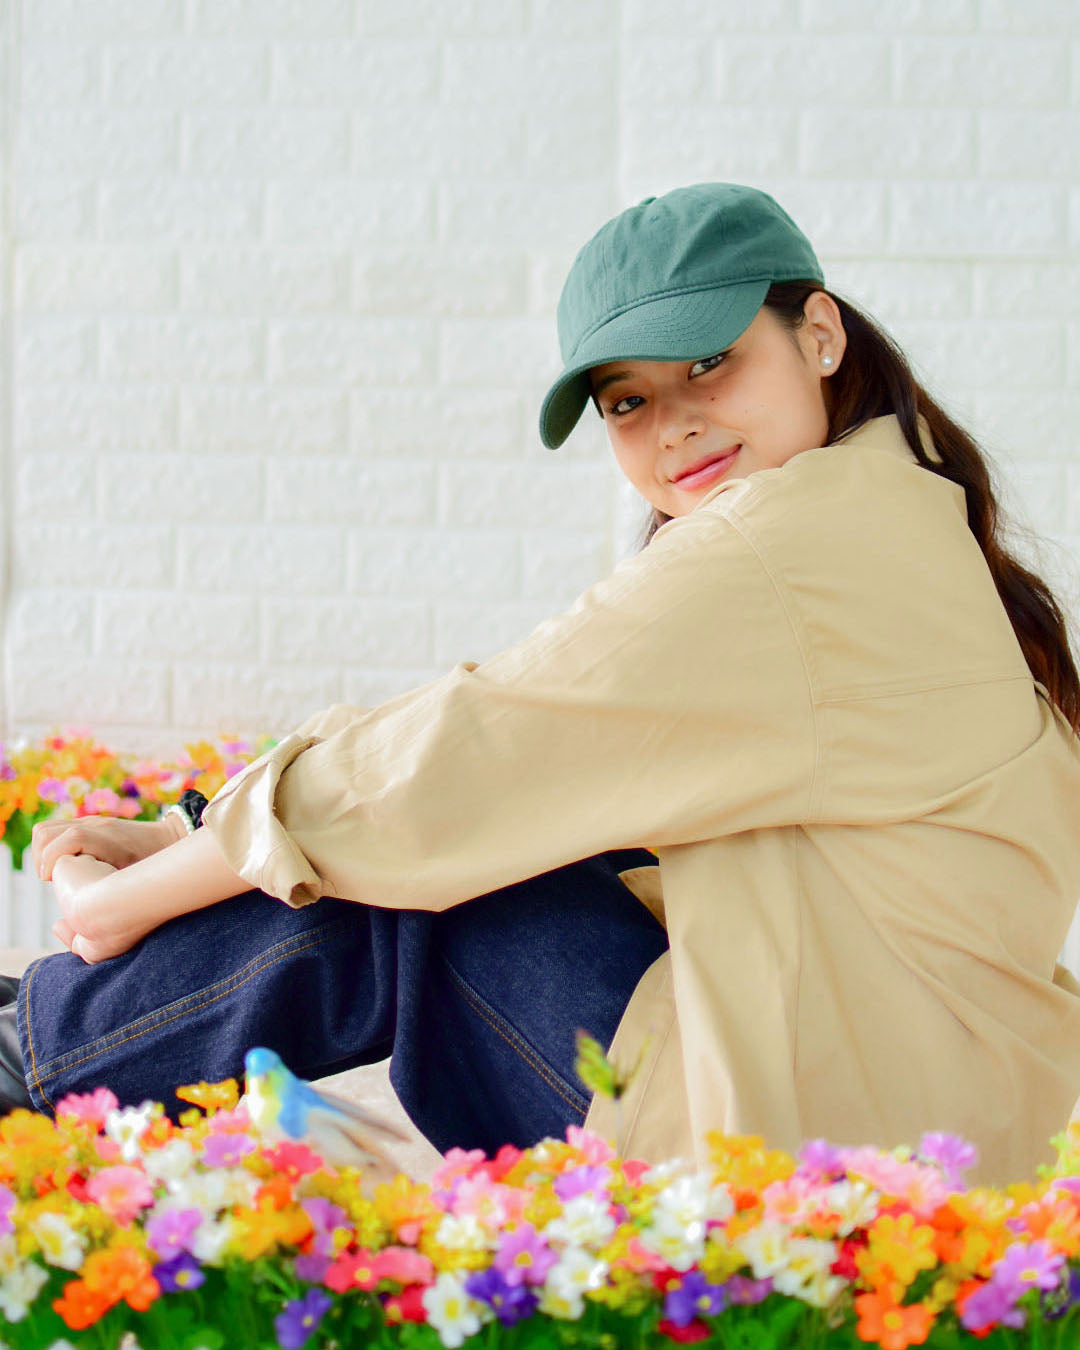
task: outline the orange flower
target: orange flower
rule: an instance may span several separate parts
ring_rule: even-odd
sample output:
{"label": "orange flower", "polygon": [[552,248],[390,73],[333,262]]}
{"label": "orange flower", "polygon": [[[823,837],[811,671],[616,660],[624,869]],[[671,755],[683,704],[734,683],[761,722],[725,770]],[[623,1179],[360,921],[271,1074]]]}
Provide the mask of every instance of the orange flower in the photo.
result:
{"label": "orange flower", "polygon": [[859,1319],[856,1330],[860,1340],[877,1343],[883,1350],[906,1350],[907,1346],[923,1344],[926,1340],[934,1321],[933,1313],[922,1303],[901,1306],[882,1293],[865,1293],[856,1296],[854,1302]]}
{"label": "orange flower", "polygon": [[52,1301],[52,1307],[59,1314],[70,1329],[79,1330],[87,1328],[99,1319],[118,1300],[110,1299],[103,1291],[90,1289],[83,1280],[72,1280],[65,1287],[60,1297]]}
{"label": "orange flower", "polygon": [[290,1179],[284,1175],[274,1175],[267,1179],[257,1190],[255,1194],[256,1204],[261,1207],[264,1200],[268,1201],[274,1209],[283,1210],[292,1200],[292,1185]]}
{"label": "orange flower", "polygon": [[175,1096],[181,1100],[190,1102],[208,1112],[219,1109],[232,1110],[237,1106],[239,1099],[238,1082],[234,1077],[214,1083],[201,1082],[174,1088]]}
{"label": "orange flower", "polygon": [[1047,1194],[1024,1206],[1020,1215],[1033,1238],[1042,1238],[1050,1240],[1056,1249],[1070,1258],[1080,1253],[1080,1210],[1075,1195],[1058,1192],[1053,1194]]}
{"label": "orange flower", "polygon": [[145,1311],[162,1291],[152,1272],[152,1266],[145,1254],[130,1246],[119,1246],[114,1248],[94,1251],[85,1260],[82,1273],[85,1284],[91,1290],[109,1296],[114,1303],[123,1298],[135,1311]]}
{"label": "orange flower", "polygon": [[314,1230],[308,1215],[296,1205],[280,1210],[275,1208],[271,1196],[259,1200],[257,1208],[245,1207],[237,1208],[234,1213],[235,1241],[245,1260],[253,1261],[273,1248],[275,1244],[299,1246]]}

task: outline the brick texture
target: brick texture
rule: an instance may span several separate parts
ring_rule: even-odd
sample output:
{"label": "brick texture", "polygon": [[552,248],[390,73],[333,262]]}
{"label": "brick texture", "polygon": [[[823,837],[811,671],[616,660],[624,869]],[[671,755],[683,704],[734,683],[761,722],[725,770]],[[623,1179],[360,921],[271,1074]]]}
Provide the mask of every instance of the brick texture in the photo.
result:
{"label": "brick texture", "polygon": [[553,312],[565,273],[580,245],[619,207],[693,180],[742,180],[770,190],[815,241],[830,286],[880,320],[991,457],[1003,498],[1075,615],[1080,602],[1080,10],[1073,0],[756,0],[753,5],[676,0],[55,0],[0,6],[0,53],[13,95],[0,111],[2,395],[0,597],[5,618],[0,734],[17,736],[79,721],[137,751],[175,753],[185,737],[285,731],[334,700],[369,706],[524,637],[636,546],[647,507],[621,477],[592,413],[556,455],[539,443],[538,403],[559,364]]}

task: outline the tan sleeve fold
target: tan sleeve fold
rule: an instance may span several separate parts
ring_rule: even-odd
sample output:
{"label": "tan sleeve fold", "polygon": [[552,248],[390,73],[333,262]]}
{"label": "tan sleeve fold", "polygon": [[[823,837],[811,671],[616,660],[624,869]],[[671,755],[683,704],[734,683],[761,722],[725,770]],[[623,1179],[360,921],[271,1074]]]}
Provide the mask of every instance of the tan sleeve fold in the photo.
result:
{"label": "tan sleeve fold", "polygon": [[782,593],[750,544],[726,518],[706,514],[682,518],[517,644],[481,663],[460,662],[441,677],[376,708],[323,722],[321,739],[294,733],[228,783],[203,813],[232,867],[260,888],[296,906],[324,894],[387,907],[441,909],[613,847],[670,846],[805,818],[815,755],[812,703],[800,646]]}

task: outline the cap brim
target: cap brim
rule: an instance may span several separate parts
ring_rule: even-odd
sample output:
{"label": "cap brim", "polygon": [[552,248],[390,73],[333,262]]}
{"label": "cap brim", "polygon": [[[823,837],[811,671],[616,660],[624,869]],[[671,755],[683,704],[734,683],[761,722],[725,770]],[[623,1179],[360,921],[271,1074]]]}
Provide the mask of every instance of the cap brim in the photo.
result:
{"label": "cap brim", "polygon": [[766,279],[664,296],[643,302],[617,315],[586,337],[543,400],[539,420],[541,440],[551,450],[561,445],[575,426],[591,396],[591,385],[587,372],[594,366],[618,360],[664,361],[689,361],[717,353],[736,339],[754,319],[772,283]]}

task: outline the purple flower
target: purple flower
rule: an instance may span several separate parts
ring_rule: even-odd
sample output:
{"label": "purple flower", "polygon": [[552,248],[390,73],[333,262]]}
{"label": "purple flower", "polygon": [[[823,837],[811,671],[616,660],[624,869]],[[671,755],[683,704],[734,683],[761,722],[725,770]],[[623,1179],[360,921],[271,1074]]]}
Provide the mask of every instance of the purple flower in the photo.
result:
{"label": "purple flower", "polygon": [[542,1284],[558,1258],[556,1253],[550,1248],[531,1225],[523,1224],[503,1237],[493,1261],[493,1267],[502,1274],[508,1284]]}
{"label": "purple flower", "polygon": [[1052,1290],[1057,1288],[1060,1282],[1060,1274],[1065,1258],[1062,1253],[1054,1251],[1052,1245],[1044,1240],[1037,1240],[1030,1243],[1017,1243],[1010,1246],[992,1272],[991,1281],[1010,1292],[1014,1301],[1029,1289]]}
{"label": "purple flower", "polygon": [[146,1226],[146,1234],[150,1245],[164,1261],[168,1261],[183,1251],[190,1251],[194,1235],[202,1219],[202,1214],[196,1207],[180,1210],[171,1210],[154,1216]]}
{"label": "purple flower", "polygon": [[738,1274],[730,1277],[723,1286],[727,1302],[732,1305],[752,1305],[762,1302],[773,1290],[772,1278],[756,1279]]}
{"label": "purple flower", "polygon": [[721,1285],[710,1284],[700,1271],[691,1270],[677,1282],[669,1286],[665,1296],[664,1317],[679,1327],[685,1327],[702,1315],[717,1315],[725,1305],[725,1288]]}
{"label": "purple flower", "polygon": [[234,1166],[245,1156],[255,1150],[257,1144],[248,1134],[233,1132],[208,1134],[203,1142],[203,1162],[210,1167]]}
{"label": "purple flower", "polygon": [[489,1305],[495,1313],[499,1321],[507,1326],[511,1326],[531,1314],[539,1302],[538,1296],[522,1284],[511,1284],[498,1269],[490,1268],[471,1274],[465,1281],[465,1289],[470,1296]]}
{"label": "purple flower", "polygon": [[347,1216],[344,1209],[322,1196],[308,1196],[300,1199],[300,1206],[308,1216],[319,1235],[331,1234],[335,1228],[347,1226]]}
{"label": "purple flower", "polygon": [[6,1185],[0,1185],[0,1234],[7,1234],[15,1231],[15,1224],[10,1215],[16,1204],[16,1196]]}
{"label": "purple flower", "polygon": [[1046,1300],[1045,1315],[1048,1318],[1056,1318],[1063,1315],[1076,1304],[1080,1302],[1080,1271],[1070,1265],[1067,1269],[1067,1279],[1064,1286],[1060,1291],[1059,1298]]}
{"label": "purple flower", "polygon": [[937,1163],[944,1171],[950,1184],[960,1188],[964,1185],[963,1172],[977,1163],[979,1155],[976,1146],[957,1135],[941,1132],[927,1132],[922,1135],[917,1152],[926,1160]]}
{"label": "purple flower", "polygon": [[803,1143],[798,1152],[799,1165],[798,1170],[802,1173],[819,1174],[832,1178],[841,1176],[845,1171],[842,1151],[832,1146],[825,1139],[813,1139]]}
{"label": "purple flower", "polygon": [[313,1252],[296,1256],[294,1263],[294,1272],[298,1279],[311,1283],[320,1283],[331,1263],[331,1255]]}
{"label": "purple flower", "polygon": [[275,1330],[279,1344],[285,1350],[299,1350],[313,1333],[332,1304],[332,1298],[319,1289],[310,1289],[303,1299],[290,1301],[275,1319]]}
{"label": "purple flower", "polygon": [[1025,1313],[1014,1306],[1014,1291],[1001,1287],[991,1280],[970,1295],[966,1301],[961,1316],[961,1324],[968,1330],[975,1331],[998,1324],[1019,1329],[1025,1324]]}
{"label": "purple flower", "polygon": [[611,1181],[611,1173],[607,1167],[583,1165],[558,1175],[554,1183],[555,1192],[564,1202],[583,1194],[606,1190]]}
{"label": "purple flower", "polygon": [[169,1261],[157,1264],[154,1268],[153,1273],[161,1287],[162,1291],[168,1293],[198,1288],[205,1280],[205,1276],[198,1262],[188,1252],[181,1252]]}
{"label": "purple flower", "polygon": [[62,803],[71,799],[66,783],[62,780],[54,777],[40,779],[37,788],[38,794],[41,799],[55,803]]}

